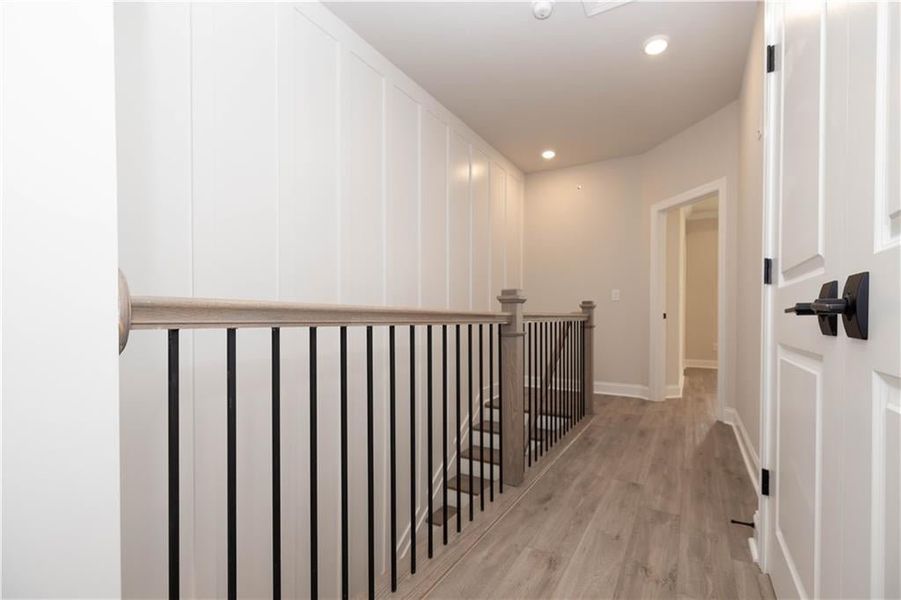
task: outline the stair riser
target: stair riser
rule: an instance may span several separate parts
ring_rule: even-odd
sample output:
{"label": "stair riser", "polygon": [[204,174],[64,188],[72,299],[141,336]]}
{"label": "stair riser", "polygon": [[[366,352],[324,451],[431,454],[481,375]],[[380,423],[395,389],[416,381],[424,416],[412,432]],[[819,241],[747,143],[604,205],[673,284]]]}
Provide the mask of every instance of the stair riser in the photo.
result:
{"label": "stair riser", "polygon": [[[480,439],[480,433],[477,431],[473,431],[473,441],[476,446],[481,445],[487,449],[491,447],[491,439],[494,438],[493,440],[494,448],[499,450],[501,441],[500,435],[497,433],[492,434],[484,433],[484,437]],[[558,440],[565,435],[563,427],[558,427]],[[539,429],[549,429],[547,428],[539,425]],[[539,440],[533,440],[533,443],[538,443]]]}
{"label": "stair riser", "polygon": [[[566,422],[566,418],[547,415],[537,417],[539,426],[550,429],[562,426]],[[500,422],[500,410],[495,408],[486,408],[486,417],[490,416],[490,418],[496,422]],[[529,415],[528,413],[524,415],[524,420],[528,422]]]}
{"label": "stair riser", "polygon": [[[500,470],[499,465],[490,465],[486,462],[484,465],[484,478],[488,479],[492,470],[493,470],[495,479],[499,478],[500,474]],[[479,476],[482,468],[481,462],[474,458],[472,463],[473,475]],[[468,475],[470,471],[469,460],[465,458],[461,460],[461,470],[464,474]]]}

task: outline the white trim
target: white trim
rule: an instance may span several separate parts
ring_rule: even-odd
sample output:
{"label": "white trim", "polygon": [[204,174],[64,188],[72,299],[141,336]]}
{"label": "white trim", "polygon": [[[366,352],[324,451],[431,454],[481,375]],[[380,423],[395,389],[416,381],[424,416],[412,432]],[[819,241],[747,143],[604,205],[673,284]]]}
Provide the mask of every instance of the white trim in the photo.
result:
{"label": "white trim", "polygon": [[649,400],[648,386],[637,384],[597,381],[594,382],[594,394],[629,397]]}
{"label": "white trim", "polygon": [[725,417],[724,422],[732,427],[746,467],[749,477],[752,482],[756,493],[759,491],[759,483],[758,474],[760,471],[760,464],[758,456],[755,451],[749,435],[738,412],[732,407],[725,408]]}
{"label": "white trim", "polygon": [[695,359],[690,359],[686,358],[684,361],[684,368],[712,369],[715,370],[718,368],[718,361],[714,359],[715,360]]}
{"label": "white trim", "polygon": [[661,316],[665,310],[665,258],[666,244],[665,211],[690,204],[704,196],[717,192],[719,221],[718,234],[718,291],[717,341],[722,365],[717,374],[717,418],[723,420],[726,382],[731,380],[732,351],[726,336],[727,282],[725,277],[727,248],[734,243],[727,237],[728,221],[728,212],[731,206],[731,199],[728,193],[727,179],[724,177],[707,183],[652,205],[650,213],[650,286],[649,319],[649,398],[661,400],[665,395],[665,369],[666,339],[665,323]]}
{"label": "white trim", "polygon": [[684,378],[680,378],[683,380],[678,384],[668,384],[666,388],[666,399],[675,398],[681,398],[683,394],[683,388]]}

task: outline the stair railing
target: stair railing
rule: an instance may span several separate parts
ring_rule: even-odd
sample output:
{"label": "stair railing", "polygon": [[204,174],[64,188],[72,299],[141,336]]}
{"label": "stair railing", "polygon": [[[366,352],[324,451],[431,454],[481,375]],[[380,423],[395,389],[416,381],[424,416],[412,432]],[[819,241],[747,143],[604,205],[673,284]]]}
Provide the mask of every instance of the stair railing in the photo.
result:
{"label": "stair railing", "polygon": [[[442,544],[448,545],[449,492],[455,492],[456,532],[463,531],[463,493],[468,495],[468,521],[474,520],[477,495],[481,513],[485,508],[485,494],[493,503],[495,487],[503,494],[505,484],[516,486],[523,482],[527,447],[530,465],[534,438],[524,432],[525,410],[532,410],[532,374],[541,350],[549,357],[551,336],[556,338],[554,369],[543,374],[542,406],[570,406],[569,426],[586,413],[583,382],[591,354],[590,336],[585,336],[592,321],[590,310],[579,315],[523,315],[524,297],[520,290],[504,290],[499,297],[501,312],[452,311],[409,308],[300,304],[287,302],[131,296],[125,278],[120,275],[120,353],[126,348],[130,334],[144,330],[165,330],[168,356],[168,597],[180,597],[179,504],[179,334],[181,330],[223,329],[226,360],[226,485],[227,597],[237,596],[237,402],[237,331],[247,328],[271,329],[272,493],[272,597],[281,597],[281,450],[280,445],[281,361],[281,329],[306,329],[309,349],[309,408],[310,597],[319,596],[317,432],[317,407],[321,383],[317,368],[319,328],[338,328],[340,343],[340,371],[341,555],[340,576],[342,597],[351,595],[348,512],[348,412],[358,406],[366,410],[368,597],[376,596],[373,420],[375,401],[373,346],[375,328],[387,329],[388,345],[389,471],[390,588],[396,591],[398,575],[397,504],[397,401],[409,401],[409,423],[400,425],[410,435],[410,573],[416,573],[419,487],[427,483],[427,557],[433,558],[435,541],[432,524],[442,526]],[[423,352],[426,358],[427,482],[416,482],[417,347]],[[366,397],[348,397],[348,328],[365,328],[366,350]],[[409,398],[399,399],[396,393],[396,362],[409,359]],[[440,394],[442,456],[436,461],[433,455],[435,397]],[[396,339],[399,328],[409,336],[408,356],[397,358]],[[463,474],[463,439],[468,437],[468,474]],[[454,440],[448,440],[449,410],[454,412]],[[461,365],[464,341],[467,381],[461,382]],[[449,374],[455,378],[454,398],[448,398]],[[434,489],[436,462],[441,468],[441,483]],[[434,358],[440,353],[440,374],[434,373]],[[436,511],[432,503],[440,491],[442,506]],[[467,401],[466,422],[461,422],[462,401]],[[453,355],[448,351],[449,333],[453,333]],[[473,430],[476,414],[480,420],[477,433]]]}
{"label": "stair railing", "polygon": [[527,384],[523,400],[527,416],[525,437],[529,440],[525,459],[529,467],[540,459],[586,415],[592,413],[593,375],[591,369],[593,357],[593,302],[582,302],[580,313],[537,313],[525,315],[526,377]]}

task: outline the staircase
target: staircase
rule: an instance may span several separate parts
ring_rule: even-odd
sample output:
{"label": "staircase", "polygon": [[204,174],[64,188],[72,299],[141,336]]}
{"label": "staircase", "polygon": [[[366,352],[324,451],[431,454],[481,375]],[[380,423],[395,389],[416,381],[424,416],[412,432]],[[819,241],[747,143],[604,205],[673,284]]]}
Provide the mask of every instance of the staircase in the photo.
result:
{"label": "staircase", "polygon": [[[564,371],[569,368],[569,376],[582,369],[572,361],[581,360],[574,352],[581,331],[572,320],[558,323],[550,323],[554,330],[543,350],[551,355],[538,361],[536,385],[523,387],[522,397],[524,401],[523,418],[525,441],[524,456],[529,467],[568,432],[584,414],[581,394],[582,382],[578,385],[564,377]],[[432,512],[429,522],[433,527],[453,526],[452,520],[459,514],[463,517],[470,506],[484,510],[487,495],[489,502],[493,500],[495,490],[500,488],[502,459],[500,431],[502,416],[500,399],[496,397],[482,401],[480,412],[474,415],[471,432],[472,445],[464,434],[465,447],[461,454],[460,473],[449,473],[447,483],[449,489],[447,509],[440,506]],[[530,321],[526,329],[526,348],[531,350],[539,341],[540,334]],[[530,357],[527,349],[526,360]]]}

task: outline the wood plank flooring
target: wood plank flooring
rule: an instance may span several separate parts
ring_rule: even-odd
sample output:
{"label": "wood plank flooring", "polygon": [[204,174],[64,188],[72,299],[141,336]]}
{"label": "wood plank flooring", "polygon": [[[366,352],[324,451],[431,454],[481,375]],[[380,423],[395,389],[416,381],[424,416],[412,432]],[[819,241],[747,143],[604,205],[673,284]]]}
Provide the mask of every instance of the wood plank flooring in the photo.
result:
{"label": "wood plank flooring", "polygon": [[757,502],[731,427],[714,421],[715,371],[689,369],[683,398],[657,403],[618,397],[595,396],[596,414],[569,448],[475,544],[427,591],[431,598],[774,598],[770,581],[751,560],[747,539],[750,529],[729,523],[732,518],[750,522]]}

